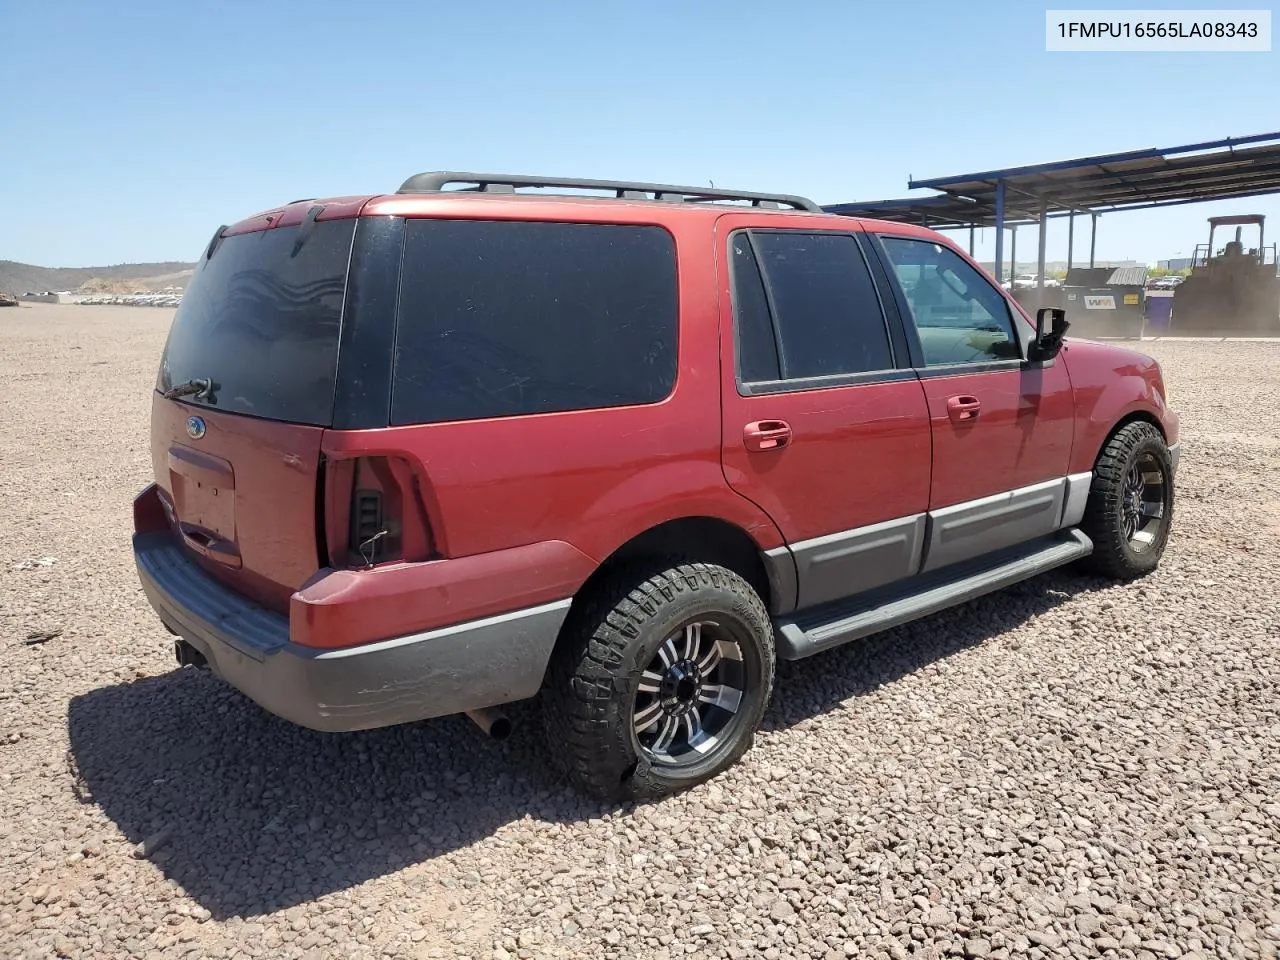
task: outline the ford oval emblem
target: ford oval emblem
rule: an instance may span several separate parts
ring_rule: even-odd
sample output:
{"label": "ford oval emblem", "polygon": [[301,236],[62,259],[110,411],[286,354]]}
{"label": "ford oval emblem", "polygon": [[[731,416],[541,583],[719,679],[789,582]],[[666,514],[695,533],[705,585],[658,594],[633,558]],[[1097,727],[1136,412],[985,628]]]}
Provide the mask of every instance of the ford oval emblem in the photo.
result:
{"label": "ford oval emblem", "polygon": [[186,430],[190,438],[197,441],[206,435],[206,425],[204,420],[198,416],[190,416],[186,422]]}

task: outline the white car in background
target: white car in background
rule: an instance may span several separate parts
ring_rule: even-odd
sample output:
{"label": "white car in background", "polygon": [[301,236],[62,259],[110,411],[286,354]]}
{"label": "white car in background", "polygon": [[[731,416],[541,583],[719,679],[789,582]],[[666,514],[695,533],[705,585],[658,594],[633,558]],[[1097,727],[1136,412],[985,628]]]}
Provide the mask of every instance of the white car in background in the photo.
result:
{"label": "white car in background", "polygon": [[[1030,289],[1037,288],[1039,284],[1039,277],[1035,274],[1023,274],[1013,278],[1012,284],[1014,289]],[[1044,282],[1044,288],[1053,288],[1061,286],[1061,281],[1051,277],[1045,277]],[[1010,290],[1010,283],[1007,281],[1002,284],[1005,290]]]}

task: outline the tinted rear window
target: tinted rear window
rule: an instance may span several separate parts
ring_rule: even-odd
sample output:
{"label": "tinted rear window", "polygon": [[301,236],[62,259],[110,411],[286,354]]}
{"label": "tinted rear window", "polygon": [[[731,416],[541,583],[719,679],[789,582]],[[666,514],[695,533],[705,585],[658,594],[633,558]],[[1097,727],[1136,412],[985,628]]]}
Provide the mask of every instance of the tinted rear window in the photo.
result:
{"label": "tinted rear window", "polygon": [[739,232],[732,237],[732,266],[737,344],[738,378],[745,383],[781,380],[780,365],[773,323],[762,278],[747,233]]}
{"label": "tinted rear window", "polygon": [[217,247],[211,259],[201,261],[185,293],[168,337],[157,385],[161,391],[194,379],[212,379],[214,389],[212,399],[186,398],[188,402],[208,404],[222,410],[295,423],[329,425],[332,415],[342,308],[355,219],[313,223],[299,248],[300,225],[226,237]]}
{"label": "tinted rear window", "polygon": [[888,370],[894,367],[887,328],[872,277],[855,239],[850,235],[760,232],[752,236],[772,298],[781,341],[781,367],[784,380]]}
{"label": "tinted rear window", "polygon": [[414,220],[407,223],[401,282],[391,420],[398,425],[653,403],[670,395],[676,376],[678,307],[674,239],[663,229],[652,226],[496,221]]}

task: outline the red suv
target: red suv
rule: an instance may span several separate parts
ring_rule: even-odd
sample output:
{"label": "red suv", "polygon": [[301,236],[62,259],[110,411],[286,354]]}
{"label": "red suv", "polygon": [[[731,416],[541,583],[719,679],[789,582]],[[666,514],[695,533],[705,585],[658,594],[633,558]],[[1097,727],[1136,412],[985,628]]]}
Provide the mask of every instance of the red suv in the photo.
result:
{"label": "red suv", "polygon": [[1179,429],[1156,361],[1124,348],[1065,338],[1062,312],[1042,310],[1035,321],[951,241],[925,228],[832,216],[804,198],[642,184],[466,174],[419,174],[394,194],[293,202],[215,232],[172,324],[153,397],[151,445],[156,479],[134,501],[136,563],[146,595],[176,640],[178,662],[206,667],[273,713],[316,730],[351,731],[464,712],[499,736],[510,726],[498,706],[540,694],[552,751],[580,786],[602,796],[658,796],[721,772],[748,748],[771,694],[776,660],[809,656],[1073,561],[1122,580],[1154,570],[1169,537]]}

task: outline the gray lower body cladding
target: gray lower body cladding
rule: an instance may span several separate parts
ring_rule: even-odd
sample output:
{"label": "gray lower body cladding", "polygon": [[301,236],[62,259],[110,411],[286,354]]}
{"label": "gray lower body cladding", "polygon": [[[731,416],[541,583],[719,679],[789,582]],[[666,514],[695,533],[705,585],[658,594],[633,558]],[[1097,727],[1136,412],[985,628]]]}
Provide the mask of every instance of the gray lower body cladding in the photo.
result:
{"label": "gray lower body cladding", "polygon": [[777,653],[781,659],[799,659],[950,608],[1084,557],[1091,553],[1094,545],[1083,532],[1072,529],[919,576],[777,621]]}
{"label": "gray lower body cladding", "polygon": [[766,563],[794,562],[797,605],[776,615],[778,655],[785,659],[801,658],[953,606],[1085,556],[1093,549],[1088,537],[1075,528],[1083,517],[1093,477],[1087,471],[919,514],[797,543],[766,554]]}
{"label": "gray lower body cladding", "polygon": [[1079,525],[1084,513],[1093,474],[1086,472],[1039,483],[987,497],[767,550],[762,556],[774,588],[785,583],[789,589],[774,598],[774,615],[785,615],[827,604],[995,553]]}
{"label": "gray lower body cladding", "polygon": [[186,556],[174,537],[162,532],[134,535],[135,560],[143,590],[164,624],[199,652],[214,673],[272,713],[305,727],[326,731],[347,731],[374,728],[462,712],[526,698],[535,695],[571,601],[565,600],[404,637],[349,648],[317,649],[290,643],[287,617],[258,605],[211,579]]}

